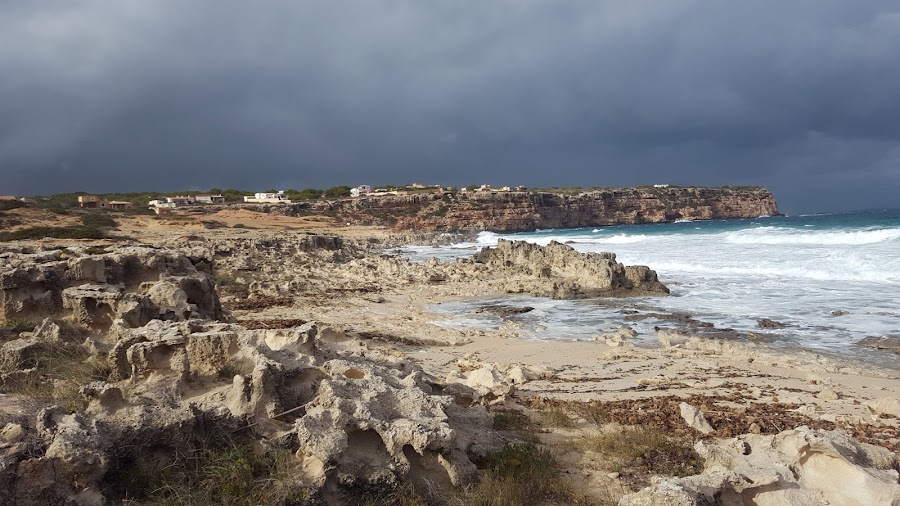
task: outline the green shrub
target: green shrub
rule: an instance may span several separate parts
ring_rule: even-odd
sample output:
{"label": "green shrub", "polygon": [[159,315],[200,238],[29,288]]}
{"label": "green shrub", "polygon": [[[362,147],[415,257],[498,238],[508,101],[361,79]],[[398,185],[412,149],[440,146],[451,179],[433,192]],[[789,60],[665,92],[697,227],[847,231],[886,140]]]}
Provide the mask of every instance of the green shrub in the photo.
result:
{"label": "green shrub", "polygon": [[337,186],[328,189],[323,192],[324,196],[333,198],[338,197],[347,197],[351,195],[351,187],[347,186]]}
{"label": "green shrub", "polygon": [[25,203],[18,200],[0,200],[0,212],[20,208],[27,206]]}
{"label": "green shrub", "polygon": [[0,241],[10,241],[49,238],[64,239],[100,239],[104,238],[103,232],[98,228],[81,225],[61,227],[51,227],[43,226],[27,228],[11,232],[0,232]]}
{"label": "green shrub", "polygon": [[98,228],[105,227],[116,227],[117,225],[114,219],[105,213],[97,212],[92,212],[81,216],[81,220],[82,224],[88,227]]}

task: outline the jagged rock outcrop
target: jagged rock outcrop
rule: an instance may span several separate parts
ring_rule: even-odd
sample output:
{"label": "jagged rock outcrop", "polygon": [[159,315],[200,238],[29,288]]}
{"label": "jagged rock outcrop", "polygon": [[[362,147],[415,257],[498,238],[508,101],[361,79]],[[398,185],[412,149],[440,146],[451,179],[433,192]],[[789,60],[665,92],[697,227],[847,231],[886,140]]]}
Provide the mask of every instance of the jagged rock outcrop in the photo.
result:
{"label": "jagged rock outcrop", "polygon": [[121,319],[133,328],[143,325],[153,319],[187,319],[193,317],[217,319],[223,316],[216,290],[209,259],[145,247],[133,246],[98,252],[86,247],[78,247],[32,252],[27,251],[7,252],[0,255],[0,321],[19,321],[38,320],[48,316],[70,316],[74,322],[84,327],[101,330],[109,329],[114,319]]}
{"label": "jagged rock outcrop", "polygon": [[[419,367],[404,357],[369,349],[363,342],[330,329],[320,329],[313,323],[289,329],[250,331],[233,324],[196,320],[178,322],[157,320],[134,330],[118,319],[109,331],[120,339],[108,355],[114,372],[109,381],[94,381],[80,390],[90,402],[82,413],[56,407],[46,408],[35,418],[6,424],[0,432],[0,504],[105,504],[118,498],[108,495],[123,466],[160,466],[191,450],[194,433],[214,427],[227,433],[252,427],[257,437],[286,447],[294,453],[291,476],[322,501],[344,504],[355,490],[392,490],[407,482],[441,488],[464,485],[474,477],[475,467],[468,455],[497,449],[500,442],[491,431],[492,417],[480,406],[462,407],[452,394],[430,381]],[[52,334],[50,327],[34,333]]]}
{"label": "jagged rock outcrop", "polygon": [[532,230],[540,228],[565,228],[622,224],[667,222],[682,219],[698,220],[707,219],[751,218],[778,213],[775,200],[769,191],[760,187],[718,188],[641,187],[637,188],[612,188],[575,194],[530,191],[520,192],[483,191],[464,193],[420,192],[406,195],[376,196],[339,200],[301,202],[289,205],[258,206],[253,209],[284,215],[328,214],[342,223],[390,226],[394,229],[439,232],[462,231],[474,232],[483,231],[507,232]]}
{"label": "jagged rock outcrop", "polygon": [[605,295],[627,295],[651,293],[666,294],[669,290],[658,281],[656,273],[645,266],[625,266],[616,262],[615,253],[581,253],[566,245],[553,241],[546,247],[522,241],[509,241],[500,239],[496,247],[486,248],[475,254],[472,261],[482,266],[497,279],[494,283],[498,288],[509,293],[528,293],[556,298],[584,298]]}
{"label": "jagged rock outcrop", "polygon": [[195,241],[185,253],[211,258],[223,288],[241,295],[288,296],[300,293],[377,293],[412,284],[460,283],[462,288],[474,294],[495,291],[561,298],[582,298],[598,296],[665,294],[669,291],[658,279],[654,271],[644,266],[625,266],[616,262],[614,253],[581,253],[568,246],[558,243],[543,246],[517,241],[501,240],[496,247],[486,248],[469,259],[447,262],[431,259],[424,262],[413,262],[404,257],[381,254],[384,243],[366,244],[323,235],[303,235],[266,240],[248,239],[229,239],[218,241]]}
{"label": "jagged rock outcrop", "polygon": [[897,470],[900,466],[897,455],[884,448],[858,442],[839,431],[814,431],[804,426],[774,435],[744,435],[719,442],[698,442],[695,448],[705,462],[704,473],[683,478],[661,479],[651,486],[621,499],[620,506],[685,506],[721,504],[725,505],[798,506],[829,504],[855,506],[900,504],[900,487]]}

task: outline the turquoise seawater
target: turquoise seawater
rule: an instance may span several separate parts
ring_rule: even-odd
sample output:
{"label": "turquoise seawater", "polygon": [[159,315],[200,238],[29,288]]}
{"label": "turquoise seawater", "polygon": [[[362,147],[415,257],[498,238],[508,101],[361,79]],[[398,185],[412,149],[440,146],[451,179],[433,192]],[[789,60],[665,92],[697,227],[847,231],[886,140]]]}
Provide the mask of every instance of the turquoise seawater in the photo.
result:
{"label": "turquoise seawater", "polygon": [[[543,244],[555,241],[566,243],[580,251],[612,251],[625,265],[649,265],[672,290],[672,296],[635,301],[668,311],[688,313],[722,327],[767,333],[798,346],[840,353],[858,353],[854,343],[867,336],[900,335],[900,209],[891,209],[736,220],[718,220],[537,231],[513,234],[481,233],[475,242],[439,248],[427,247],[407,247],[405,252],[416,260],[432,256],[446,259],[469,255],[479,248],[495,244],[499,238],[522,240]],[[550,339],[583,338],[620,323],[621,315],[589,302],[526,300],[541,306],[532,314],[522,317],[523,335]],[[497,323],[472,318],[466,304],[437,308],[447,314],[457,312],[464,325],[492,325]],[[761,330],[756,323],[764,317],[786,324],[784,329]],[[649,343],[653,338],[652,331],[642,333]],[[833,312],[847,313],[836,317]]]}

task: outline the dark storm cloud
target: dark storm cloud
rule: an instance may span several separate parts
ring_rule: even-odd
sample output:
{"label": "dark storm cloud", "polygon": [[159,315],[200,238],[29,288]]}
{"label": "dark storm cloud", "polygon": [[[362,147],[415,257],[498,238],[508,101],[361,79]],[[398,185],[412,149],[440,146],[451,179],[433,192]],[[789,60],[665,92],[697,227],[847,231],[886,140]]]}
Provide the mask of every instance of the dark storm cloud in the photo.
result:
{"label": "dark storm cloud", "polygon": [[900,7],[893,1],[801,0],[785,1],[662,0],[654,1],[289,1],[63,0],[39,2],[0,1],[0,192],[29,194],[79,190],[96,191],[225,187],[301,187],[422,180],[451,184],[484,182],[549,186],[639,184],[665,181],[680,184],[764,184],[772,187],[787,209],[893,206],[900,183],[900,75]]}

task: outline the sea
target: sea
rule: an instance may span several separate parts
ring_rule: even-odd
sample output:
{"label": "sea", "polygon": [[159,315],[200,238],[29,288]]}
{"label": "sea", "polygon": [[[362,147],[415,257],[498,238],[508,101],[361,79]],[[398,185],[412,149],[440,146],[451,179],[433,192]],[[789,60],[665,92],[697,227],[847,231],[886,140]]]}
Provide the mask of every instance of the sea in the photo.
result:
{"label": "sea", "polygon": [[[890,366],[900,362],[900,356],[886,351],[869,351],[853,345],[867,336],[900,336],[900,208],[837,213],[820,213],[735,220],[681,221],[670,223],[545,230],[515,234],[480,233],[475,241],[440,247],[410,246],[397,251],[417,262],[433,256],[445,260],[469,256],[481,248],[495,245],[500,238],[546,244],[556,240],[584,252],[614,252],[621,264],[650,266],[671,290],[671,296],[628,299],[568,301],[519,296],[470,299],[435,304],[430,309],[439,316],[438,324],[460,328],[496,328],[513,325],[520,337],[535,339],[584,339],[627,323],[640,332],[635,344],[652,346],[656,341],[652,326],[670,324],[652,318],[623,323],[623,316],[637,312],[686,314],[719,327],[769,336],[774,343],[845,356],[849,355]],[[484,304],[512,304],[533,306],[535,310],[512,318],[500,318],[474,311]],[[765,318],[784,324],[783,329],[760,328],[757,321]]]}

